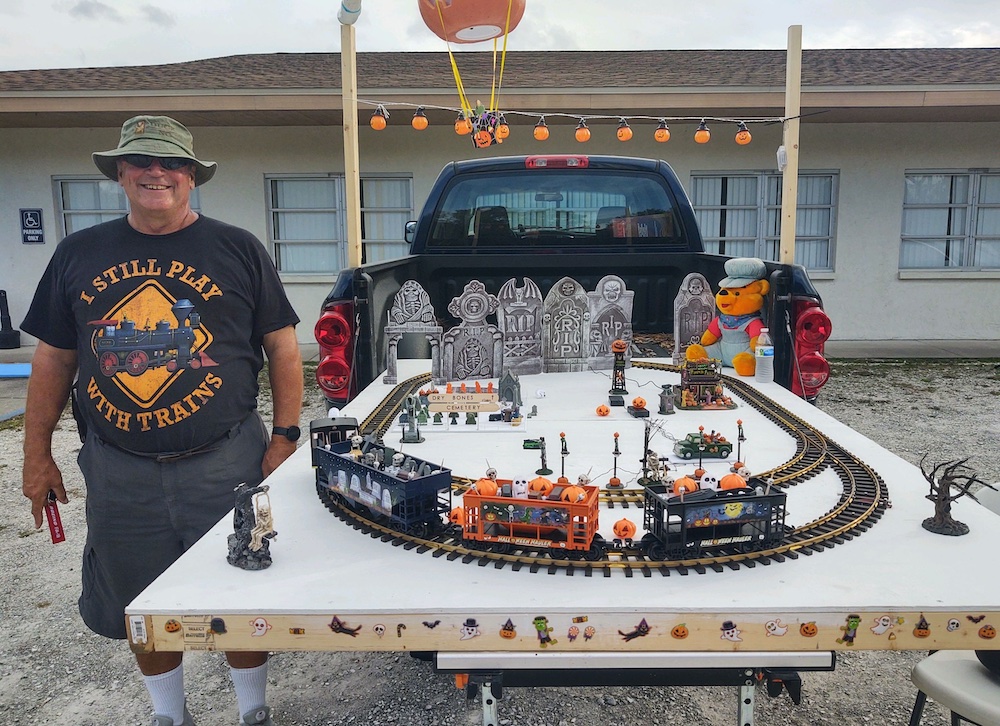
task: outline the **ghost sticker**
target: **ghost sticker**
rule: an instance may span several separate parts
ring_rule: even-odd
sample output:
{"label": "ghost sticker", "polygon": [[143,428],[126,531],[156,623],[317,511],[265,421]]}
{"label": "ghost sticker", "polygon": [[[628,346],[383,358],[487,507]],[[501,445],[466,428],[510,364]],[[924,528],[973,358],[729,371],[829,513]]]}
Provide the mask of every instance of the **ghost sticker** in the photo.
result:
{"label": "ghost sticker", "polygon": [[248,622],[253,629],[250,637],[263,637],[273,627],[264,618],[258,617]]}

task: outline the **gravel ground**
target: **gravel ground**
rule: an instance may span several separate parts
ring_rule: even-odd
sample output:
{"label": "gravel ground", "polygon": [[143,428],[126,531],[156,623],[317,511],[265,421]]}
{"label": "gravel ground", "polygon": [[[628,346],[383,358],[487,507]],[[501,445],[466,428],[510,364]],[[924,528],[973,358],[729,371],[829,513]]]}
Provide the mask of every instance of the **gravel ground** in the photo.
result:
{"label": "gravel ground", "polygon": [[[47,529],[33,530],[26,500],[20,495],[21,418],[0,423],[0,474],[5,484],[0,491],[0,532],[9,544],[0,569],[0,723],[28,726],[59,724],[98,726],[149,723],[148,700],[128,646],[89,633],[77,614],[80,556],[85,538],[83,481],[74,461],[80,444],[71,419],[65,416],[56,435],[57,460],[66,480],[71,504],[60,508],[68,540],[59,546],[49,545]],[[975,454],[970,463],[986,482],[999,480],[1000,443],[996,412],[1000,406],[1000,374],[995,361],[836,361],[833,378],[821,396],[820,407],[914,464],[926,450],[934,462]],[[449,678],[401,653],[276,653],[271,661],[269,699],[279,726],[448,726],[481,724],[479,701],[468,703]],[[500,705],[500,724],[518,726],[681,724],[688,726],[732,726],[736,718],[736,689],[707,688],[606,687],[583,689],[508,689]],[[795,725],[834,726],[906,723],[915,693],[907,674],[924,653],[862,652],[840,653],[835,673],[803,673],[803,702],[796,707],[785,694],[773,700],[759,689],[756,711],[757,726]],[[238,722],[235,699],[223,656],[217,653],[192,653],[185,660],[189,705],[201,726],[221,726]],[[324,415],[316,390],[307,390],[303,422]],[[943,726],[949,722],[943,708],[929,703],[924,726]]]}

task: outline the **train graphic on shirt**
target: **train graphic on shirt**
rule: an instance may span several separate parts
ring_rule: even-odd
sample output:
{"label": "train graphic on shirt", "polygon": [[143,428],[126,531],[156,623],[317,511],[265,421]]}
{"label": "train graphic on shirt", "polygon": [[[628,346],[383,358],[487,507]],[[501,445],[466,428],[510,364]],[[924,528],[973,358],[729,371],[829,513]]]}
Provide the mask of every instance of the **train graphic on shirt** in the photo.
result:
{"label": "train graphic on shirt", "polygon": [[139,376],[149,368],[165,367],[169,372],[187,368],[195,370],[218,364],[201,351],[194,351],[196,340],[195,332],[201,323],[200,315],[190,300],[180,299],[170,307],[177,323],[176,328],[167,320],[161,320],[152,327],[137,328],[135,321],[124,316],[120,319],[91,320],[89,324],[98,328],[95,343],[95,349],[101,373],[109,378],[122,371],[131,376]]}

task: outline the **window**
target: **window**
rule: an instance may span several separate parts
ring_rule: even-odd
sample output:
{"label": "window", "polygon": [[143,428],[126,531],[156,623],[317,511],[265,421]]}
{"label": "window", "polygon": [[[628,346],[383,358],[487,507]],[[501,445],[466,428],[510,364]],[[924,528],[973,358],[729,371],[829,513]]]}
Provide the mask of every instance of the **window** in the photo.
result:
{"label": "window", "polygon": [[[705,245],[706,251],[725,255],[755,257],[776,261],[779,257],[782,178],[779,172],[753,172],[724,175],[696,174],[692,176],[692,200]],[[838,176],[832,173],[800,173],[798,179],[795,252],[795,262],[811,270],[832,270],[836,196]]]}
{"label": "window", "polygon": [[[57,200],[64,235],[104,222],[119,218],[128,212],[128,202],[124,191],[118,183],[102,177],[84,178],[65,178],[56,180]],[[193,209],[200,212],[200,197],[197,188],[191,192],[190,202]]]}
{"label": "window", "polygon": [[1000,174],[981,171],[969,171],[957,173],[906,173],[900,259],[900,269],[959,269],[972,270],[1000,268]]}
{"label": "window", "polygon": [[[268,177],[269,232],[276,264],[280,271],[290,273],[328,273],[340,271],[347,263],[346,234],[346,205],[343,176],[326,176],[310,177]],[[365,243],[366,261],[383,261],[403,255],[408,250],[403,236],[406,222],[412,217],[411,183],[409,178],[389,177],[366,177],[361,180],[362,239]]]}

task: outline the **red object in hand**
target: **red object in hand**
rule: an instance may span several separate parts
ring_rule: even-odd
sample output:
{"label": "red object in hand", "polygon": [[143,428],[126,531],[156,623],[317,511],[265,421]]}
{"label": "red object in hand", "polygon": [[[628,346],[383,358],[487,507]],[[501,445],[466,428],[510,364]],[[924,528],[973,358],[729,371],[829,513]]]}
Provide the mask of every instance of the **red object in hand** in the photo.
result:
{"label": "red object in hand", "polygon": [[54,492],[50,491],[47,500],[45,507],[46,518],[48,523],[52,543],[55,544],[65,541],[65,535],[57,505],[57,500]]}

